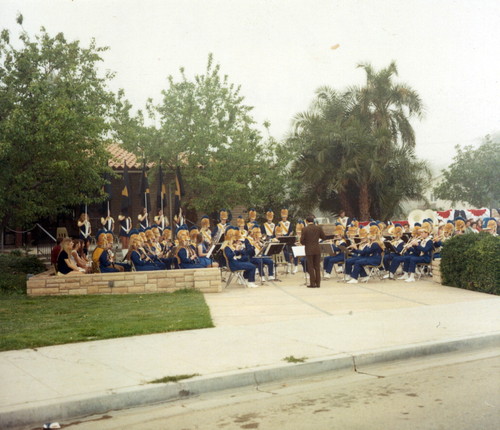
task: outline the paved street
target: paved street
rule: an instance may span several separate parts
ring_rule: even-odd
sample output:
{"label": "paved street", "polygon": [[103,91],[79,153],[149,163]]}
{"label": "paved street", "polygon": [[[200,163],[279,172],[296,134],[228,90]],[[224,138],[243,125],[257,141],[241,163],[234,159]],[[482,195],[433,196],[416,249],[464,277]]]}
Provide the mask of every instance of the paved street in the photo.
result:
{"label": "paved street", "polygon": [[[306,289],[302,275],[284,277],[282,282],[270,282],[258,288],[245,289],[235,284],[219,294],[207,294],[206,297],[216,328],[139,336],[4,352],[0,352],[0,373],[2,380],[0,391],[0,428],[31,428],[48,421],[68,422],[80,417],[181,399],[219,391],[282,381],[352,368],[354,361],[360,366],[454,351],[468,351],[500,346],[500,297],[442,286],[429,280],[422,280],[410,285],[401,281],[371,281],[367,284],[347,285],[333,279],[323,282],[320,289]],[[198,374],[179,383],[151,384],[152,380],[169,376]],[[294,364],[283,360],[291,356],[305,359],[304,363]]]}
{"label": "paved street", "polygon": [[495,430],[500,427],[500,348],[468,354],[450,354],[368,367],[354,371],[342,371],[296,381],[291,381],[215,394],[205,394],[196,398],[154,406],[90,417],[80,424],[68,425],[67,429],[84,430],[98,429],[103,430],[133,429],[142,430],[170,429],[189,430],[244,429],[313,429],[317,430],[348,429],[380,429],[389,430],[414,429]]}

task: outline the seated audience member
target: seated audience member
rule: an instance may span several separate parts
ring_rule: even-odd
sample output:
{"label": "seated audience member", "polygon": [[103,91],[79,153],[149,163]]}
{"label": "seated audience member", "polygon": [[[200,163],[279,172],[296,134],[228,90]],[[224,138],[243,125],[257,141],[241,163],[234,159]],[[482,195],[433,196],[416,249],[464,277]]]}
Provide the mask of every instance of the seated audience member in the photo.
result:
{"label": "seated audience member", "polygon": [[73,240],[73,245],[71,253],[71,257],[74,262],[81,272],[86,273],[90,273],[90,268],[87,261],[82,252],[83,240],[79,239]]}
{"label": "seated audience member", "polygon": [[54,267],[56,267],[59,254],[61,250],[61,243],[63,239],[64,238],[57,238],[56,243],[56,245],[52,248],[51,253],[51,265]]}
{"label": "seated audience member", "polygon": [[73,241],[69,238],[64,238],[61,244],[61,250],[58,257],[57,264],[58,271],[57,274],[64,274],[62,275],[71,274],[82,274],[82,272],[78,270],[78,268],[75,263],[71,260],[70,256],[71,256]]}

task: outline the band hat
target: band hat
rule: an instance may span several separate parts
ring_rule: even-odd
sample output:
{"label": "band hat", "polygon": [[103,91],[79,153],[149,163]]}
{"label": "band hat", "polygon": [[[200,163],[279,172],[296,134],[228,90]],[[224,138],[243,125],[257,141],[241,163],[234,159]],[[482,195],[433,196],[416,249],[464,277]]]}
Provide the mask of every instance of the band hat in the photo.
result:
{"label": "band hat", "polygon": [[493,225],[496,230],[496,222],[495,218],[487,217],[483,219],[482,222],[481,228],[484,230],[491,229]]}
{"label": "band hat", "polygon": [[231,226],[232,227],[227,228],[224,237],[227,242],[228,241],[232,240],[234,236],[236,230]]}
{"label": "band hat", "polygon": [[463,218],[459,217],[460,218],[455,219],[455,230],[464,232],[466,225],[465,226],[465,221]]}
{"label": "band hat", "polygon": [[485,230],[495,230],[496,232],[497,227],[497,223],[496,219],[492,218],[486,218],[483,222],[483,226],[486,225],[486,226],[482,228]]}
{"label": "band hat", "polygon": [[394,228],[393,234],[394,236],[401,237],[403,233],[403,227],[402,229],[401,225],[397,224]]}
{"label": "band hat", "polygon": [[344,227],[340,224],[341,225],[336,225],[334,231],[334,235],[341,236],[343,236],[345,231]]}
{"label": "band hat", "polygon": [[366,228],[361,228],[359,231],[359,237],[364,238],[366,238],[367,237],[369,232],[368,231]]}
{"label": "band hat", "polygon": [[372,235],[378,235],[380,234],[380,230],[377,224],[375,223],[374,223],[369,226],[369,234]]}
{"label": "band hat", "polygon": [[427,234],[430,234],[432,230],[432,225],[428,222],[424,222],[420,228],[419,227],[419,232],[423,232],[422,231],[429,233]]}
{"label": "band hat", "polygon": [[200,223],[202,227],[209,227],[210,225],[210,220],[208,216],[207,215],[203,215],[205,216],[202,216]]}
{"label": "band hat", "polygon": [[287,218],[288,214],[288,210],[287,208],[283,208],[282,210],[281,208],[281,216],[284,217],[286,216]]}
{"label": "band hat", "polygon": [[222,220],[227,220],[229,216],[228,213],[229,212],[225,209],[221,209],[219,212],[219,219]]}
{"label": "band hat", "polygon": [[266,218],[269,218],[274,216],[274,211],[273,213],[272,209],[268,209],[268,211],[266,211]]}
{"label": "band hat", "polygon": [[249,212],[249,218],[253,218],[255,219],[257,215],[257,213],[255,209],[256,208],[250,208],[248,214]]}
{"label": "band hat", "polygon": [[422,224],[421,229],[427,231],[429,234],[432,230],[432,224],[426,221],[425,220]]}

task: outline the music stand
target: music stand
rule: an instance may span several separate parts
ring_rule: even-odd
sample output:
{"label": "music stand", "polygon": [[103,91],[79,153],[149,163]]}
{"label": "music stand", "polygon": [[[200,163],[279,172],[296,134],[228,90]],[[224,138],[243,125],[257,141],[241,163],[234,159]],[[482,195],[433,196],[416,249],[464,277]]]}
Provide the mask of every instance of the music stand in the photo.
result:
{"label": "music stand", "polygon": [[343,275],[342,280],[336,281],[339,282],[346,282],[346,262],[349,251],[347,247],[343,245],[338,245],[338,247],[343,254],[344,255],[343,270]]}
{"label": "music stand", "polygon": [[[292,251],[294,258],[304,257],[306,256],[305,251],[305,246],[293,246],[292,249]],[[304,285],[307,285],[307,260],[306,260],[304,268],[305,267],[304,275],[305,283]]]}
{"label": "music stand", "polygon": [[391,242],[387,241],[385,241],[384,244],[387,250],[392,253],[398,254],[398,252]]}
{"label": "music stand", "polygon": [[286,259],[288,256],[288,260],[286,261],[287,265],[287,274],[288,272],[288,266],[291,262],[289,258],[290,256],[291,247],[296,244],[297,238],[294,236],[281,236],[276,238],[281,242],[279,243],[284,243],[285,244],[284,251],[284,255]]}
{"label": "music stand", "polygon": [[278,279],[278,273],[277,266],[275,260],[276,257],[272,257],[282,252],[285,245],[285,243],[275,242],[269,242],[265,248],[262,253],[263,256],[268,256],[273,258],[273,261],[275,265],[275,281],[282,281]]}
{"label": "music stand", "polygon": [[320,249],[322,254],[329,254],[327,255],[332,256],[336,255],[335,251],[333,249],[331,244],[327,243],[320,243]]}

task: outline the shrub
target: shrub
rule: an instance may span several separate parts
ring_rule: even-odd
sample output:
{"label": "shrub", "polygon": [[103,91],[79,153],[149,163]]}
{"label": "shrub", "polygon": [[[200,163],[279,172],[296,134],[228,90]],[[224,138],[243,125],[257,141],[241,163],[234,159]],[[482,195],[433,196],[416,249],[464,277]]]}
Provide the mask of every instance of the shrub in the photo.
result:
{"label": "shrub", "polygon": [[36,274],[46,270],[45,266],[36,256],[30,255],[22,255],[22,253],[13,251],[9,254],[0,255],[0,292],[5,293],[26,293],[26,284],[27,274]]}
{"label": "shrub", "polygon": [[500,238],[483,232],[479,234],[469,234],[456,236],[446,242],[441,252],[441,274],[443,284],[468,289],[500,295]]}

